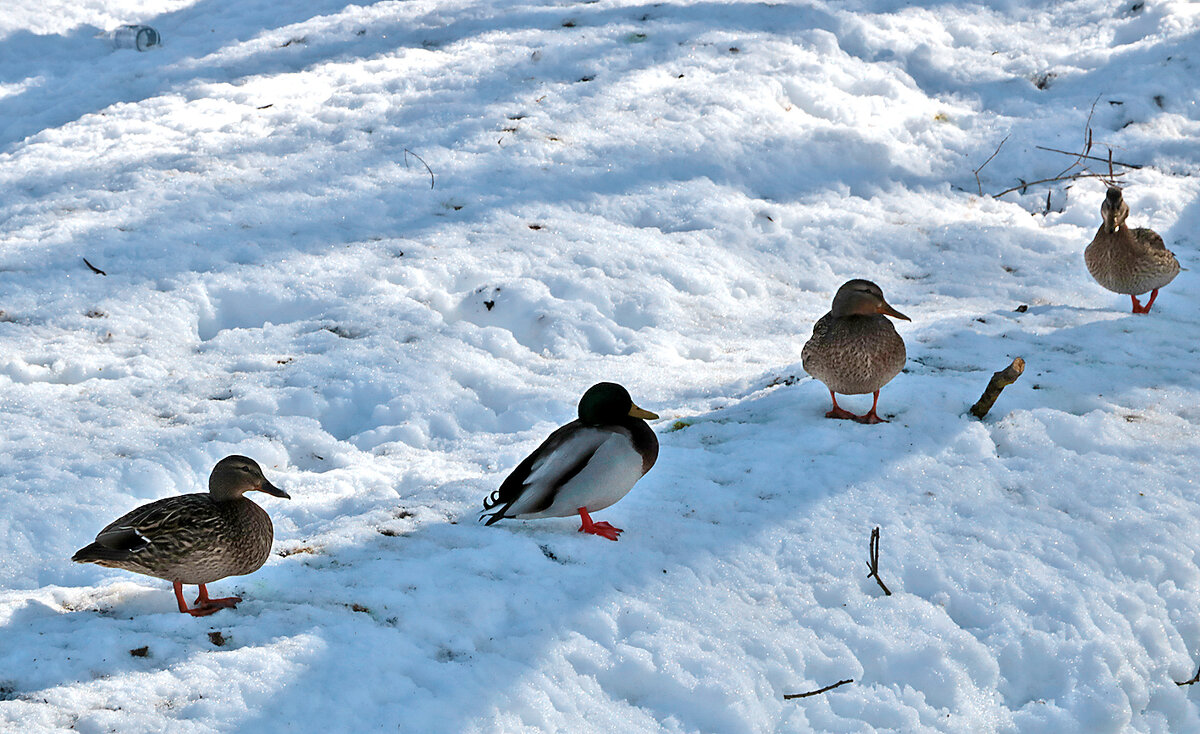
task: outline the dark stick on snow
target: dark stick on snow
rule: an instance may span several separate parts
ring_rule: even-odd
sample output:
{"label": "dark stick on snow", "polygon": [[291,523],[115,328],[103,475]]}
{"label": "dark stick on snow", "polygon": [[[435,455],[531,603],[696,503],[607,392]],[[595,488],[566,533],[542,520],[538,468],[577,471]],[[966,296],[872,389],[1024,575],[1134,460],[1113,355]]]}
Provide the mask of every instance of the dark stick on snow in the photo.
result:
{"label": "dark stick on snow", "polygon": [[809,697],[823,693],[849,683],[853,683],[854,679],[845,679],[831,685],[809,692],[793,694],[786,694],[783,696],[784,700]]}
{"label": "dark stick on snow", "polygon": [[1025,361],[1020,357],[1016,357],[1008,367],[993,374],[985,390],[978,401],[971,407],[969,412],[974,416],[981,419],[988,413],[1004,388],[1016,381],[1023,373],[1025,366]]}
{"label": "dark stick on snow", "polygon": [[1093,144],[1093,131],[1091,127],[1091,122],[1093,118],[1096,106],[1101,98],[1098,94],[1093,101],[1089,111],[1085,124],[1085,134],[1084,149],[1082,153],[1074,154],[1069,154],[1076,156],[1075,160],[1065,169],[1056,176],[1056,178],[1065,175],[1073,169],[1081,164],[1081,162],[1091,151]]}
{"label": "dark stick on snow", "polygon": [[[1086,159],[1099,161],[1103,162],[1109,159],[1094,156],[1086,155],[1040,146],[1034,146],[1038,149]],[[1140,169],[1144,167],[1140,165],[1131,164],[1113,160],[1111,163],[1133,169]]]}
{"label": "dark stick on snow", "polygon": [[108,274],[106,272],[98,268],[92,264],[85,258],[83,258],[84,264],[93,272],[102,276],[106,276]]}
{"label": "dark stick on snow", "polygon": [[1124,175],[1124,172],[1116,173],[1111,176],[1105,174],[1087,173],[1077,173],[1069,175],[1062,175],[1050,178],[1029,182],[1022,182],[1020,185],[1012,187],[993,195],[993,198],[998,198],[1006,194],[1014,191],[1023,190],[1031,186],[1044,183],[1048,183],[1066,180],[1074,180],[1084,178],[1100,178],[1106,180]]}
{"label": "dark stick on snow", "polygon": [[1004,139],[1000,141],[994,152],[977,168],[973,172],[976,179],[979,196],[983,197],[982,186],[979,177],[979,173],[990,161],[996,157],[1005,143],[1009,138],[1011,134],[1010,135],[1006,135]]}
{"label": "dark stick on snow", "polygon": [[404,160],[406,168],[408,167],[408,161],[407,156],[411,155],[421,162],[430,174],[431,180],[431,191],[434,187],[435,180],[434,177],[434,173],[427,163],[418,155],[406,148],[403,149],[404,155]]}
{"label": "dark stick on snow", "polygon": [[1176,686],[1183,686],[1192,685],[1200,682],[1200,669],[1198,669],[1196,675],[1189,680],[1180,682],[1175,680]]}
{"label": "dark stick on snow", "polygon": [[890,596],[892,593],[880,578],[878,573],[879,565],[879,554],[880,528],[876,527],[871,533],[870,542],[870,550],[869,571],[868,578],[874,578],[880,587],[886,595]]}

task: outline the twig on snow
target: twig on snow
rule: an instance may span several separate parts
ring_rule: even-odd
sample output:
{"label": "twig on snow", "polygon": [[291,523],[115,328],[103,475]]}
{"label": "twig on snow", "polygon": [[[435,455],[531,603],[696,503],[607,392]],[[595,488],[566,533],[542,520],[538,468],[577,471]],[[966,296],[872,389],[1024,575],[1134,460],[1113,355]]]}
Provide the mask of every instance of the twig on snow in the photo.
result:
{"label": "twig on snow", "polygon": [[997,156],[1003,146],[1007,141],[1011,135],[1011,133],[1002,140],[1000,142],[992,154],[978,167],[973,172],[976,179],[979,196],[983,197],[982,186],[979,177],[979,172],[992,160]]}
{"label": "twig on snow", "polygon": [[1023,190],[1027,188],[1038,184],[1068,180],[1074,180],[1082,178],[1100,178],[1108,181],[1124,175],[1124,172],[1114,174],[1076,173],[1068,175],[1060,175],[1055,177],[1029,182],[1022,181],[1020,185],[1012,187],[993,195],[993,198],[998,198],[1006,194],[1014,191]]}
{"label": "twig on snow", "polygon": [[[1020,191],[1023,195],[1030,186],[1061,181],[1072,181],[1084,178],[1099,178],[1110,186],[1115,186],[1117,177],[1124,175],[1124,172],[1114,173],[1113,164],[1130,168],[1141,168],[1137,166],[1114,161],[1112,157],[1112,148],[1108,145],[1108,158],[1090,156],[1094,143],[1093,129],[1091,125],[1096,106],[1100,98],[1098,95],[1093,101],[1085,122],[1083,152],[1076,153],[1040,146],[1034,147],[1043,150],[1073,156],[1074,160],[1064,169],[1054,176],[1029,182],[1018,178],[1021,184],[992,195],[992,198],[998,198],[1015,191]],[[1108,161],[1108,174],[1091,172],[1084,164],[1085,160]],[[1050,208],[1048,202],[1046,209],[1047,214]]]}
{"label": "twig on snow", "polygon": [[[1035,146],[1036,149],[1079,157],[1084,159],[1100,161],[1102,162],[1110,160],[1111,156],[1111,149],[1110,152],[1110,158],[1105,158],[1087,155],[1083,155],[1076,153],[1040,146]],[[1140,165],[1127,163],[1113,160],[1112,163],[1128,168],[1135,169],[1140,169],[1144,167]]]}
{"label": "twig on snow", "polygon": [[870,542],[870,559],[868,564],[869,568],[868,578],[874,578],[880,587],[886,595],[890,596],[892,593],[880,578],[878,573],[879,565],[879,556],[880,528],[876,527],[871,533]]}
{"label": "twig on snow", "polygon": [[408,165],[408,155],[411,155],[421,162],[430,174],[431,180],[431,190],[433,189],[435,184],[434,173],[427,163],[420,156],[405,147],[403,150],[404,156],[404,162],[407,169]]}
{"label": "twig on snow", "polygon": [[1083,152],[1078,154],[1070,154],[1076,156],[1076,160],[1072,162],[1069,166],[1056,176],[1063,176],[1080,164],[1083,158],[1087,157],[1091,150],[1093,145],[1093,130],[1091,126],[1091,121],[1094,115],[1095,109],[1101,95],[1097,95],[1090,108],[1085,124],[1084,136],[1085,138]]}
{"label": "twig on snow", "polygon": [[1196,675],[1189,680],[1180,682],[1181,681],[1175,681],[1177,686],[1186,686],[1195,684],[1200,682],[1200,669],[1198,669]]}
{"label": "twig on snow", "polygon": [[971,407],[969,412],[977,418],[982,419],[995,403],[1003,389],[1014,382],[1022,375],[1025,368],[1025,361],[1020,357],[1016,357],[1009,366],[1002,370],[994,373],[979,400]]}
{"label": "twig on snow", "polygon": [[846,684],[853,683],[854,679],[846,679],[813,691],[793,694],[786,694],[783,696],[784,700],[808,697],[820,694],[836,688]]}
{"label": "twig on snow", "polygon": [[108,274],[106,272],[98,268],[92,264],[85,258],[83,258],[84,264],[93,272],[97,274],[102,276],[106,276]]}

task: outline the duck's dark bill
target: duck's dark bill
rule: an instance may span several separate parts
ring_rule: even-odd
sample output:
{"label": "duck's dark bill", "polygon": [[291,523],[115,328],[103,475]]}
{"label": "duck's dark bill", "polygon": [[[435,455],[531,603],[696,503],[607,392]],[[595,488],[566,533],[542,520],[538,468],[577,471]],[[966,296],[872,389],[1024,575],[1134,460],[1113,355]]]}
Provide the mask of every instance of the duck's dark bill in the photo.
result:
{"label": "duck's dark bill", "polygon": [[265,480],[259,490],[270,495],[283,498],[291,499],[290,495],[285,491],[273,485],[268,481]]}
{"label": "duck's dark bill", "polygon": [[635,405],[633,405],[629,411],[628,416],[649,420],[660,418],[657,414],[642,409]]}

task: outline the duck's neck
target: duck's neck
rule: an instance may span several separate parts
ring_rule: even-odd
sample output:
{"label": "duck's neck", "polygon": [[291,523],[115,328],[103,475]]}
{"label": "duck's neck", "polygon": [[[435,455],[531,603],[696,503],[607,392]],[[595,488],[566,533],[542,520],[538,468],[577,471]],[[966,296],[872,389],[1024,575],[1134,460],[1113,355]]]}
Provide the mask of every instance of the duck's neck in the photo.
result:
{"label": "duck's neck", "polygon": [[242,491],[221,487],[210,487],[209,493],[212,500],[216,502],[234,502],[247,499]]}

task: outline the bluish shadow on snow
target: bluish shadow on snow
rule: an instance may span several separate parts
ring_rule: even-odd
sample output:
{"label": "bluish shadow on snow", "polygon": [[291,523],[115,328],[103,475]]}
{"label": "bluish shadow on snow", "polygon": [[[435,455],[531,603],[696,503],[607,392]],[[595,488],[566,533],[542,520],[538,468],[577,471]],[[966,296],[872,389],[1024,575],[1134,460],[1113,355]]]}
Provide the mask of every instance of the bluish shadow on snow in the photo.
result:
{"label": "bluish shadow on snow", "polygon": [[[615,696],[623,690],[638,716],[673,716],[692,727],[744,731],[744,718],[732,699],[699,700],[680,707],[696,693],[688,687],[674,692],[652,671],[609,669],[608,656],[638,637],[644,612],[627,600],[678,593],[678,580],[754,572],[742,554],[799,521],[809,522],[814,503],[832,501],[852,486],[870,483],[908,450],[936,453],[965,426],[965,418],[906,404],[910,390],[887,390],[885,404],[900,413],[890,425],[871,427],[823,419],[825,392],[806,382],[762,391],[710,413],[692,417],[687,428],[660,433],[663,449],[659,463],[628,497],[603,516],[627,531],[618,544],[578,533],[574,519],[477,525],[474,510],[449,522],[402,512],[376,518],[377,529],[359,524],[351,542],[341,539],[331,548],[296,543],[252,577],[217,582],[212,591],[245,596],[240,609],[197,620],[175,613],[168,588],[159,582],[122,583],[96,601],[60,590],[68,604],[99,604],[106,612],[63,612],[61,604],[29,603],[14,612],[0,629],[7,656],[42,655],[38,674],[9,681],[21,705],[31,706],[60,685],[137,672],[170,671],[185,678],[245,662],[235,654],[256,655],[264,675],[262,691],[243,693],[252,708],[237,719],[239,728],[279,732],[334,718],[346,727],[416,731],[459,731],[470,723],[510,709],[535,717],[528,702],[512,698],[514,684],[563,665],[594,673]],[[815,574],[827,601],[873,596],[862,574],[869,523],[844,527],[863,536],[863,558],[829,558],[827,567],[795,571]],[[412,493],[403,505],[419,506],[425,498],[485,494],[489,480],[472,480]],[[703,618],[682,614],[678,635],[702,636]],[[577,636],[583,647],[567,661],[544,656]],[[390,696],[378,698],[380,678],[389,681]],[[217,649],[208,632],[219,631],[227,642]],[[143,645],[150,647],[146,658],[129,655]],[[914,414],[932,420],[917,427],[911,420]],[[845,518],[823,516],[822,522],[842,524]],[[334,700],[317,692],[337,689]]]}
{"label": "bluish shadow on snow", "polygon": [[[1072,305],[1090,291],[1054,292],[1065,282],[1086,282],[1078,250],[1019,226],[923,228],[922,211],[885,210],[901,224],[871,227],[866,255],[825,233],[856,226],[843,210],[816,213],[811,228],[778,229],[754,255],[787,271],[781,291],[804,297],[847,267],[878,269],[892,301],[918,321],[900,328],[909,341],[910,366],[880,396],[891,425],[868,427],[824,419],[828,394],[811,380],[769,390],[714,379],[712,394],[741,396],[673,431],[662,421],[660,465],[603,518],[628,530],[619,544],[577,534],[573,519],[477,526],[472,511],[533,440],[530,416],[569,417],[570,405],[547,400],[547,384],[588,378],[560,367],[563,360],[626,355],[628,334],[654,330],[654,310],[633,298],[608,310],[609,335],[522,324],[546,302],[582,324],[601,311],[580,279],[534,287],[537,257],[561,241],[529,226],[555,205],[562,220],[591,216],[594,197],[619,195],[618,224],[675,233],[727,229],[706,211],[725,194],[797,203],[827,192],[846,210],[880,189],[943,186],[946,170],[895,162],[863,135],[825,136],[809,128],[712,151],[686,139],[649,160],[637,146],[595,145],[577,169],[575,145],[544,155],[518,146],[502,167],[488,156],[508,127],[536,117],[543,82],[578,106],[664,58],[688,71],[693,43],[720,44],[729,58],[754,59],[753,44],[723,40],[838,28],[826,11],[743,3],[610,9],[586,5],[446,20],[417,29],[375,23],[359,37],[354,7],[341,2],[278,11],[266,2],[243,22],[212,1],[154,19],[168,45],[159,52],[84,58],[84,30],[55,38],[9,37],[40,52],[4,68],[53,79],[84,60],[144,74],[73,97],[39,85],[5,99],[29,114],[0,131],[0,143],[11,155],[22,138],[119,104],[318,67],[345,58],[450,47],[494,30],[579,29],[567,64],[499,63],[458,86],[413,70],[424,87],[402,106],[377,110],[342,97],[300,114],[247,91],[238,125],[280,114],[272,135],[149,153],[117,170],[26,171],[0,192],[12,229],[47,199],[69,218],[79,205],[69,187],[113,191],[112,211],[129,188],[169,189],[171,197],[144,197],[118,228],[108,219],[83,220],[59,241],[6,246],[0,284],[18,283],[27,318],[0,327],[34,334],[47,323],[105,334],[84,311],[58,322],[60,304],[171,293],[173,333],[114,329],[142,427],[126,441],[94,371],[60,369],[35,349],[11,369],[30,389],[28,424],[41,421],[45,404],[71,400],[111,465],[147,456],[171,466],[177,489],[202,475],[204,446],[250,446],[303,477],[314,501],[277,514],[282,556],[251,577],[220,582],[212,591],[245,595],[242,608],[199,621],[176,613],[166,585],[143,581],[37,592],[0,626],[0,684],[33,714],[67,701],[119,729],[118,708],[164,719],[201,718],[256,732],[308,729],[458,731],[483,719],[562,730],[571,714],[610,730],[764,731],[783,718],[778,693],[803,676],[868,676],[874,706],[898,690],[960,713],[950,694],[1002,687],[1005,706],[1030,707],[1048,689],[1068,700],[1074,688],[995,682],[1038,650],[1016,644],[990,659],[993,603],[956,590],[961,568],[935,569],[920,550],[1006,530],[985,525],[988,513],[1034,511],[1004,504],[1060,502],[1036,493],[1048,445],[1069,459],[1099,453],[1142,462],[1154,452],[1116,442],[1098,396],[1128,407],[1134,420],[1169,418],[1149,392],[1197,387],[1187,367],[1138,372],[1141,346],[1154,342],[1156,360],[1195,365],[1195,260],[1147,318]],[[485,257],[480,230],[535,253],[511,270],[528,290],[510,298],[461,262],[437,268],[452,247]],[[225,61],[184,63],[325,12],[347,14],[335,38],[282,34]],[[1030,366],[982,424],[963,415],[992,373],[1020,354]],[[878,635],[902,629],[960,640],[966,653],[886,656]],[[887,609],[865,575],[866,537],[884,523],[886,576],[900,594]],[[126,492],[127,482],[82,457],[37,476],[36,490],[85,475]],[[651,30],[650,53],[580,81],[640,23]],[[169,358],[219,364],[218,375],[170,375],[157,353],[137,351],[149,338],[184,345]],[[39,547],[31,574],[91,582],[118,574],[46,560]],[[96,507],[74,507],[54,537],[86,539]],[[779,615],[778,625],[749,628],[723,620],[720,606]],[[798,641],[815,628],[837,631],[797,652],[767,651],[767,633]],[[617,704],[611,713],[582,708],[569,685],[595,685]],[[654,273],[672,298],[703,288],[666,265]],[[156,698],[155,675],[219,696]],[[716,630],[737,638],[722,667],[685,652],[724,644]],[[428,191],[423,167],[401,164],[404,146],[426,153],[439,181]],[[959,657],[975,686],[949,683],[942,665]],[[181,186],[136,178],[142,169],[201,179]],[[651,634],[671,637],[685,653],[656,659]],[[578,270],[599,271],[607,243],[595,240]],[[111,273],[91,275],[76,259],[86,247]],[[807,230],[791,254],[771,262],[766,251]],[[136,672],[142,698],[107,682]],[[915,83],[944,89],[950,84],[915,65]],[[936,269],[951,259],[987,288]],[[1084,495],[1061,502],[1064,514],[1090,512]],[[401,467],[406,481],[388,485],[375,467]],[[159,492],[170,484],[157,474],[131,492]],[[830,550],[797,547],[820,538],[851,541]],[[427,285],[403,279],[404,263],[416,261]],[[701,193],[669,191],[676,182],[705,180]],[[365,81],[363,98],[400,94]],[[210,22],[212,43],[183,35]],[[552,136],[536,118],[519,135]],[[826,272],[796,264],[840,257]],[[322,305],[362,297],[360,310]],[[907,614],[906,627],[888,628],[889,614]],[[528,693],[531,679],[545,680],[542,699]],[[994,246],[1020,257],[1001,267]],[[1197,223],[1194,203],[1175,228]],[[37,460],[26,440],[16,460]],[[237,160],[232,181],[216,168]],[[929,518],[949,518],[936,538]],[[798,373],[782,356],[778,376]],[[1195,421],[1195,405],[1171,408]],[[866,62],[892,63],[863,48]],[[255,292],[270,273],[270,296]]]}

